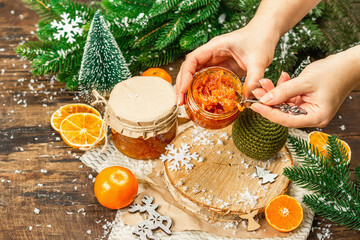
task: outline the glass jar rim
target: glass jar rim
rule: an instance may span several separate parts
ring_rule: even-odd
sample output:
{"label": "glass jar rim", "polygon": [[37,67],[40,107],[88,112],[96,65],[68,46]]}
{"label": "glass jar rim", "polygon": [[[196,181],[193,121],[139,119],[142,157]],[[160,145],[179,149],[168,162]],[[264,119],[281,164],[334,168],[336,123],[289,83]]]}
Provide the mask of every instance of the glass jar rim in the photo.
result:
{"label": "glass jar rim", "polygon": [[220,69],[228,72],[231,73],[235,80],[237,80],[241,83],[240,79],[235,73],[228,69],[223,67],[217,66],[214,66],[210,67],[204,68],[197,72],[193,75],[193,79],[189,87],[185,97],[187,98],[189,104],[203,115],[208,118],[219,119],[217,120],[229,118],[234,115],[239,113],[239,109],[236,107],[233,111],[226,113],[219,114],[215,113],[212,113],[202,108],[196,103],[192,93],[192,88],[197,79],[195,78],[197,75],[202,73],[211,69]]}

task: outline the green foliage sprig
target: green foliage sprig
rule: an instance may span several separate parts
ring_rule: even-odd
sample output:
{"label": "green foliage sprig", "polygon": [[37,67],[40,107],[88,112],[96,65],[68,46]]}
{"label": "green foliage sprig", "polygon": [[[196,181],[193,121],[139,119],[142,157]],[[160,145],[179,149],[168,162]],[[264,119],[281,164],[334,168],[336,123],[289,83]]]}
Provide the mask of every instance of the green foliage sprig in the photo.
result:
{"label": "green foliage sprig", "polygon": [[[245,26],[255,14],[261,0],[130,0],[103,0],[99,2],[85,4],[68,0],[23,0],[40,15],[39,28],[37,35],[39,41],[26,43],[18,46],[16,50],[19,55],[31,61],[32,73],[36,75],[57,74],[58,80],[66,83],[66,87],[73,89],[77,87],[79,83],[77,80],[87,36],[91,21],[96,11],[101,11],[126,60],[133,75],[146,68],[165,65],[171,62],[205,43],[215,36],[235,30]],[[317,49],[322,44],[322,34],[316,22],[322,16],[324,5],[320,4],[295,27],[280,40],[275,52],[274,60],[267,70],[266,77],[276,80],[280,75],[281,71],[291,72],[302,59],[298,59],[298,55]],[[51,22],[55,20],[60,22],[62,13],[68,13],[71,20],[80,15],[84,22],[80,26],[83,30],[82,36],[75,36],[76,42],[72,44],[66,42],[66,39],[55,40],[53,35],[57,30],[51,27]]]}
{"label": "green foliage sprig", "polygon": [[360,188],[354,183],[360,181],[360,165],[356,169],[356,178],[354,182],[350,179],[350,169],[348,161],[348,153],[340,141],[336,136],[329,136],[326,149],[326,157],[320,154],[317,148],[308,144],[305,140],[293,136],[289,136],[289,143],[290,147],[296,154],[302,164],[298,166],[285,168],[283,174],[296,184],[313,192],[313,194],[304,195],[303,202],[321,216],[334,222],[347,227],[356,230],[360,229]]}

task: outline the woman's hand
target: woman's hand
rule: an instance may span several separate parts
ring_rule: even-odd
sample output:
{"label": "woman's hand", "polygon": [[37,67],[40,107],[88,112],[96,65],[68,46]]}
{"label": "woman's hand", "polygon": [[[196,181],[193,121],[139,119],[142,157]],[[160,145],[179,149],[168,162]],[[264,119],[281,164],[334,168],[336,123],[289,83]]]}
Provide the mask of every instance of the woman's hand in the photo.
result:
{"label": "woman's hand", "polygon": [[240,77],[246,76],[244,88],[244,93],[246,98],[252,98],[252,90],[260,86],[258,82],[264,75],[265,69],[272,61],[276,45],[281,36],[291,28],[313,8],[321,0],[290,0],[262,0],[254,17],[247,26],[239,30],[214,38],[209,42],[190,53],[186,58],[182,65],[176,80],[176,91],[179,105],[184,104],[184,96],[195,72],[204,67],[212,66],[216,65],[226,67],[233,71]]}
{"label": "woman's hand", "polygon": [[[331,56],[308,65],[298,77],[290,80],[290,78],[287,74],[283,73],[279,80],[278,86],[275,88],[270,80],[264,79],[260,80],[262,87],[253,91],[254,96],[265,104],[254,103],[250,108],[272,121],[288,127],[323,127],[327,125],[333,117],[346,97],[360,80],[360,45],[341,53]],[[283,112],[270,106],[283,103],[291,103],[304,108],[308,113],[305,115],[293,115]]]}
{"label": "woman's hand", "polygon": [[260,86],[257,81],[264,77],[265,68],[271,63],[276,45],[279,37],[275,35],[273,30],[267,35],[265,30],[261,30],[260,27],[249,25],[239,30],[213,38],[212,40],[187,55],[186,59],[182,64],[176,80],[176,91],[179,105],[184,104],[184,96],[188,89],[188,87],[192,80],[194,73],[202,68],[216,65],[224,67],[231,70],[240,77],[246,76],[245,85],[245,96],[250,98],[252,90]]}

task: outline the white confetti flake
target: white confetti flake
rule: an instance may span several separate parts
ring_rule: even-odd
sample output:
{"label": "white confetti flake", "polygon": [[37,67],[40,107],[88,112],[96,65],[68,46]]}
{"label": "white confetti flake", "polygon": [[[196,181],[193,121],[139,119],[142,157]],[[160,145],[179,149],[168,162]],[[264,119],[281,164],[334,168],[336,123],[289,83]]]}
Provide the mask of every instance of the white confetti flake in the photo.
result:
{"label": "white confetti flake", "polygon": [[91,235],[90,234],[93,232],[91,230],[87,230],[87,234]]}
{"label": "white confetti flake", "polygon": [[225,21],[226,17],[225,13],[222,13],[218,18],[218,20],[219,24],[223,24]]}
{"label": "white confetti flake", "polygon": [[345,125],[341,125],[339,128],[343,131],[346,129]]}
{"label": "white confetti flake", "polygon": [[41,169],[40,172],[43,173],[47,173],[47,170],[45,169]]}
{"label": "white confetti flake", "polygon": [[59,40],[63,37],[67,38],[67,42],[72,44],[76,41],[74,37],[76,35],[82,36],[82,29],[78,27],[80,23],[84,23],[81,17],[76,16],[74,20],[69,18],[70,14],[68,13],[64,13],[59,16],[63,19],[62,20],[58,22],[54,19],[51,23],[51,28],[55,28],[58,30],[57,33],[53,33],[54,39]]}
{"label": "white confetti flake", "polygon": [[35,214],[39,214],[40,212],[41,211],[37,208],[34,208],[34,212]]}
{"label": "white confetti flake", "polygon": [[182,143],[180,148],[174,148],[174,145],[168,145],[165,149],[169,151],[167,155],[162,154],[159,159],[163,161],[163,162],[168,161],[170,165],[169,168],[170,170],[175,171],[180,170],[181,167],[184,166],[186,170],[190,170],[193,168],[193,164],[190,163],[191,160],[197,160],[199,156],[198,155],[197,153],[189,153],[189,149],[190,147],[188,144]]}
{"label": "white confetti flake", "polygon": [[29,231],[32,231],[33,227],[31,226],[29,226]]}
{"label": "white confetti flake", "polygon": [[276,177],[279,175],[277,174],[271,174],[271,171],[267,170],[266,169],[261,167],[255,166],[256,170],[256,174],[258,178],[262,178],[261,184],[270,183],[274,182]]}

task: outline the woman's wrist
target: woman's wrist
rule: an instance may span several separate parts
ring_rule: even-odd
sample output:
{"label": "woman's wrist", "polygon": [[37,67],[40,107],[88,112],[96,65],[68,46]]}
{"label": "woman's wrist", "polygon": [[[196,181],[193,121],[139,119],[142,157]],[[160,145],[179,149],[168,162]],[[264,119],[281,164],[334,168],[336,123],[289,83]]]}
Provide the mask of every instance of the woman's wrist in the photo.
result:
{"label": "woman's wrist", "polygon": [[355,88],[360,82],[360,45],[358,45],[332,56],[333,57],[337,58],[337,62],[341,67],[341,72],[338,74],[345,75],[339,79],[343,79],[343,83],[339,83],[345,85],[348,92],[349,92]]}
{"label": "woman's wrist", "polygon": [[262,38],[264,42],[271,45],[274,50],[282,35],[282,33],[280,27],[273,21],[269,21],[264,17],[258,16],[260,17],[255,17],[244,27],[255,33],[254,35],[259,38]]}

